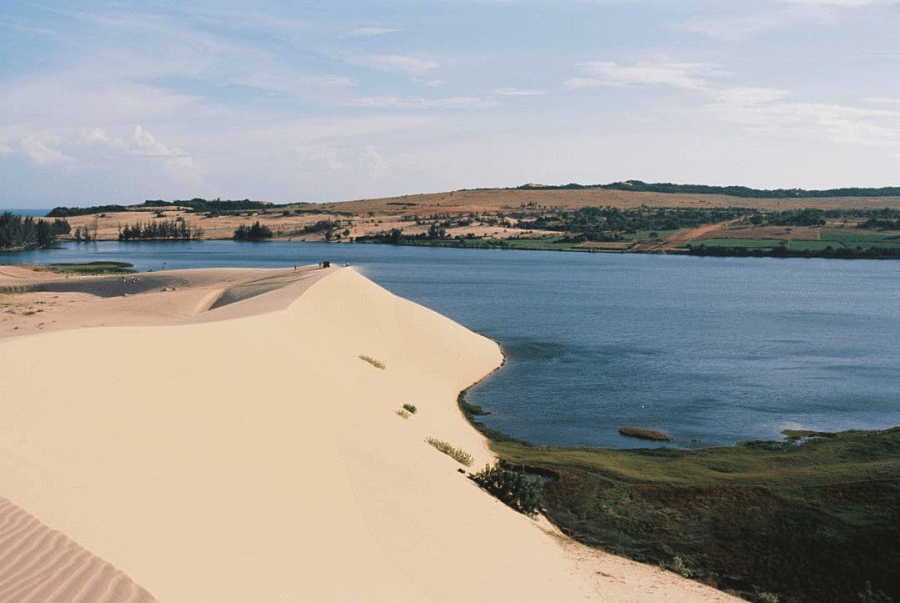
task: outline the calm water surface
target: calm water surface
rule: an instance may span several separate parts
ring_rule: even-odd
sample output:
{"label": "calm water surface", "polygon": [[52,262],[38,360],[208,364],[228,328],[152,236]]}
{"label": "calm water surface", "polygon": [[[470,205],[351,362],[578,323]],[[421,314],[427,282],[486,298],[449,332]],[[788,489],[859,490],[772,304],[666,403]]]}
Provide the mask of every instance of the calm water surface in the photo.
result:
{"label": "calm water surface", "polygon": [[143,270],[223,266],[282,267],[321,261],[349,262],[390,291],[428,306],[501,343],[508,357],[506,366],[472,390],[470,400],[493,412],[484,422],[502,431],[538,443],[585,446],[634,447],[636,442],[617,435],[618,426],[631,425],[665,430],[685,445],[729,444],[744,439],[776,439],[783,428],[826,430],[881,428],[900,424],[900,262],[623,255],[499,251],[302,243],[238,243],[230,242],[68,244],[62,249],[0,256],[0,262],[46,263],[64,261],[124,260]]}

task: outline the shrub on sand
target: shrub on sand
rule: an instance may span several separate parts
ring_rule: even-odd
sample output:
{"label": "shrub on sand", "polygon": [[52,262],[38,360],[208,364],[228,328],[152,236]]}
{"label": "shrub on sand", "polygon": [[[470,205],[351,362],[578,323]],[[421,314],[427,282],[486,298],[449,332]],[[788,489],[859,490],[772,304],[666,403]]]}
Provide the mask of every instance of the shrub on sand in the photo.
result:
{"label": "shrub on sand", "polygon": [[427,438],[427,442],[438,450],[453,458],[458,462],[465,466],[471,466],[474,459],[469,453],[455,447],[444,441],[429,437]]}
{"label": "shrub on sand", "polygon": [[501,461],[497,461],[494,466],[487,466],[481,471],[471,476],[478,485],[507,505],[519,512],[531,516],[535,515],[540,509],[544,492],[541,483],[534,481],[522,471],[513,469]]}
{"label": "shrub on sand", "polygon": [[383,362],[377,360],[367,355],[360,355],[359,358],[364,361],[381,370],[385,370],[386,366]]}

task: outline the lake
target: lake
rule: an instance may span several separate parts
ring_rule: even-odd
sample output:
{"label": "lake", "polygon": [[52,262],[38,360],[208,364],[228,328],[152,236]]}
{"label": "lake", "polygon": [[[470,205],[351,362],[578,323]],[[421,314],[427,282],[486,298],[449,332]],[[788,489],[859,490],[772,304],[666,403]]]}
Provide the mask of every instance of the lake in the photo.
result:
{"label": "lake", "polygon": [[507,365],[471,390],[468,399],[493,413],[483,419],[491,427],[536,443],[576,446],[637,447],[645,444],[618,435],[619,426],[638,426],[666,431],[684,446],[730,444],[745,439],[779,439],[782,428],[799,428],[825,431],[884,428],[900,424],[900,261],[748,258],[708,258],[681,256],[450,249],[313,243],[204,241],[181,243],[69,243],[59,249],[0,255],[0,262],[46,263],[68,261],[122,260],[142,270],[224,266],[282,267],[328,261],[350,263],[388,290],[429,307],[501,343],[507,356]]}

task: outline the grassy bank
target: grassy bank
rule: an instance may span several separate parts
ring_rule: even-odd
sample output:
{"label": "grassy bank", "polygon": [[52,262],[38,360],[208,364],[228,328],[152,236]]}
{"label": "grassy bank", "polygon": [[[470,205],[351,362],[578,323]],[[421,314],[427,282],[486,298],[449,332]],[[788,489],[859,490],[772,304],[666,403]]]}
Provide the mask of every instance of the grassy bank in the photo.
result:
{"label": "grassy bank", "polygon": [[[493,451],[506,461],[547,477],[544,486],[544,513],[567,534],[588,545],[667,568],[753,601],[771,601],[774,594],[782,602],[857,603],[870,582],[872,588],[900,602],[900,427],[883,431],[852,431],[835,434],[791,432],[784,442],[745,442],[734,446],[687,451],[667,448],[636,450],[572,449],[534,446],[488,431]],[[470,420],[478,420],[471,407],[461,400],[461,407]]]}

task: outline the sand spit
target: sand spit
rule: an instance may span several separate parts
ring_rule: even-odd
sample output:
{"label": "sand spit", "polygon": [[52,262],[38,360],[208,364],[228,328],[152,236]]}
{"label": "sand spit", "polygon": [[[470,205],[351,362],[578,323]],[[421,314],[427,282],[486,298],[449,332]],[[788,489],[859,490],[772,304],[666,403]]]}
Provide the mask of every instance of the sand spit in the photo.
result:
{"label": "sand spit", "polygon": [[[299,279],[277,289],[264,280],[254,296],[241,278],[172,306],[172,317],[154,317],[155,326],[74,329],[0,340],[0,380],[4,385],[0,414],[0,493],[117,568],[164,602],[385,601],[734,601],[731,597],[668,573],[575,545],[495,501],[458,472],[459,465],[424,442],[427,437],[442,439],[474,455],[476,469],[492,459],[484,441],[463,419],[454,403],[457,393],[501,364],[499,346],[440,315],[395,296],[350,269],[336,269],[311,284]],[[205,312],[214,302],[230,286],[234,303]],[[405,420],[395,413],[405,403],[415,404],[418,412]],[[129,325],[137,312],[130,305],[121,315]],[[363,354],[385,365],[382,370],[360,359]],[[171,292],[155,291],[132,297],[161,297]],[[109,313],[104,324],[115,324],[119,317]],[[98,304],[123,298],[92,298]]]}
{"label": "sand spit", "polygon": [[126,575],[98,557],[93,555],[64,535],[45,526],[35,518],[7,500],[0,498],[0,601],[28,603],[152,603],[156,601],[152,595],[137,585]]}

